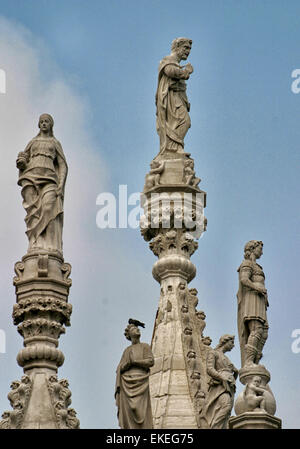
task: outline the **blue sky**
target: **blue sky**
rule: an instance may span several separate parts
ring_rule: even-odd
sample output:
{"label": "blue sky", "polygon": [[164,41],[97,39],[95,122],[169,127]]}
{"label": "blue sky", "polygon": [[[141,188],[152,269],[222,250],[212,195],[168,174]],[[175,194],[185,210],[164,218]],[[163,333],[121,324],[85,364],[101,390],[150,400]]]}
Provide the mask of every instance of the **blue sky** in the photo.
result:
{"label": "blue sky", "polygon": [[[178,1],[90,0],[36,1],[6,0],[1,2],[0,15],[1,51],[0,67],[7,71],[7,93],[0,96],[2,169],[1,200],[9,212],[3,220],[1,267],[0,329],[6,330],[7,352],[0,355],[0,411],[9,408],[6,397],[11,380],[21,377],[22,371],[14,360],[23,343],[11,321],[12,305],[15,299],[12,285],[13,265],[26,251],[24,214],[16,181],[15,156],[36,133],[36,120],[41,112],[53,113],[55,120],[55,134],[62,144],[70,167],[65,203],[64,258],[73,264],[73,284],[69,299],[73,306],[72,325],[59,343],[67,358],[59,374],[68,378],[73,395],[73,404],[84,428],[117,428],[114,400],[114,372],[126,343],[122,331],[131,315],[147,323],[142,339],[150,341],[159,295],[159,286],[150,274],[155,258],[136,229],[99,230],[96,225],[96,197],[103,191],[118,193],[119,184],[127,184],[129,194],[142,190],[149,163],[158,151],[158,137],[155,130],[155,96],[158,62],[169,52],[171,41],[177,36],[186,36],[194,40],[190,59],[195,70],[188,83],[192,126],[186,138],[186,150],[192,153],[197,174],[202,178],[201,186],[207,193],[208,228],[192,258],[197,268],[197,278],[190,284],[199,290],[199,305],[207,314],[206,332],[216,345],[221,334],[237,333],[236,316],[237,269],[242,260],[244,243],[252,239],[264,240],[264,254],[261,261],[265,271],[270,305],[269,311],[270,333],[266,344],[263,362],[272,374],[271,386],[277,401],[277,416],[282,418],[284,427],[298,428],[300,412],[299,354],[291,352],[292,331],[300,328],[299,279],[299,188],[300,96],[291,92],[291,72],[299,67],[300,3],[292,0],[204,0]],[[238,343],[230,356],[239,367]],[[18,118],[18,131],[13,128],[14,117]]]}

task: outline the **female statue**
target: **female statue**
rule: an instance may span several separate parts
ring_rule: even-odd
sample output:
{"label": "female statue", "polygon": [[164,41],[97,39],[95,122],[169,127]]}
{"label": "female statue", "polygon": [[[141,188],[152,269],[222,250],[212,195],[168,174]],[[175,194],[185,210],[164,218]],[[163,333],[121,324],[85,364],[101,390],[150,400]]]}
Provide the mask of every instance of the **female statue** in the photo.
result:
{"label": "female statue", "polygon": [[268,325],[266,313],[268,305],[267,291],[264,284],[265,278],[262,267],[255,262],[260,258],[263,253],[263,244],[261,241],[251,240],[245,245],[244,252],[244,259],[238,270],[239,274],[239,289],[237,294],[238,302],[238,325],[241,354],[241,361],[242,367],[258,364],[262,356],[262,350],[267,339],[268,335]]}
{"label": "female statue", "polygon": [[204,412],[209,428],[220,429],[224,429],[228,427],[228,422],[234,402],[234,396],[236,388],[235,383],[238,374],[238,370],[234,366],[225,354],[225,352],[231,351],[234,346],[234,336],[225,334],[220,338],[219,343],[215,349],[208,352],[207,359],[207,373],[210,377],[209,385]]}
{"label": "female statue", "polygon": [[19,153],[16,163],[19,170],[19,176],[18,183],[22,188],[23,206],[26,211],[26,215],[25,220],[27,228],[26,234],[29,240],[29,251],[39,249],[62,252],[63,203],[64,191],[68,168],[61,144],[53,135],[54,120],[49,114],[42,114],[39,119],[38,125],[40,129],[39,134],[30,141],[24,151]]}
{"label": "female statue", "polygon": [[122,357],[117,369],[115,397],[118,410],[118,416],[119,424],[122,429],[153,429],[151,404],[149,390],[149,375],[150,369],[154,364],[154,358],[150,347],[148,344],[140,342],[140,331],[138,326],[144,327],[144,324],[136,320],[130,319],[124,334],[127,339],[131,341],[131,346],[127,347],[123,353]]}

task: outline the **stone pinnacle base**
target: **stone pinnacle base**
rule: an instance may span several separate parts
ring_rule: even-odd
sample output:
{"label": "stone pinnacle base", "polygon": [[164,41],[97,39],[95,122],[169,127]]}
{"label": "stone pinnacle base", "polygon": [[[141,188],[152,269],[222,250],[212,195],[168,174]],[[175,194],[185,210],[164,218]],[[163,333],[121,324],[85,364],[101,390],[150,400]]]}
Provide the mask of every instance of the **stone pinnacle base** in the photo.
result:
{"label": "stone pinnacle base", "polygon": [[266,413],[254,412],[247,412],[235,417],[231,417],[229,421],[229,429],[281,429],[282,425],[281,419]]}
{"label": "stone pinnacle base", "polygon": [[69,407],[71,403],[71,392],[68,387],[70,383],[65,379],[58,380],[57,375],[58,368],[64,363],[64,355],[58,348],[60,335],[65,333],[65,326],[69,326],[72,307],[68,302],[69,290],[72,282],[69,277],[71,270],[71,265],[64,262],[62,255],[58,252],[39,250],[28,252],[15,266],[14,284],[16,289],[16,303],[13,308],[13,317],[14,323],[24,340],[24,346],[20,351],[17,357],[18,364],[23,368],[24,374],[21,379],[13,381],[8,397],[12,410],[3,412],[0,428],[9,429],[34,429],[39,428],[48,429],[55,428],[67,429],[79,427],[79,421],[76,417],[76,411]]}

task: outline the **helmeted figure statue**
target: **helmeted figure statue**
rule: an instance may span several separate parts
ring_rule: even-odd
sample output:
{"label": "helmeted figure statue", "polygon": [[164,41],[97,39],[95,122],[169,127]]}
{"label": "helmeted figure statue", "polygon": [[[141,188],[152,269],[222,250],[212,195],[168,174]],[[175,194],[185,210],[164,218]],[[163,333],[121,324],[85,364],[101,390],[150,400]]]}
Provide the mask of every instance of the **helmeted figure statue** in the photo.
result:
{"label": "helmeted figure statue", "polygon": [[180,66],[180,61],[188,58],[191,48],[192,40],[185,38],[177,38],[172,43],[171,54],[162,59],[159,66],[158,85],[156,95],[156,112],[157,120],[156,125],[160,140],[160,155],[167,150],[172,152],[183,153],[184,143],[184,138],[191,125],[189,113],[190,107],[186,94],[186,85],[185,80],[189,79],[190,75],[193,71],[193,67],[189,63],[185,66]]}
{"label": "helmeted figure statue", "polygon": [[149,429],[153,428],[153,423],[149,389],[149,379],[150,369],[154,364],[154,358],[150,347],[148,344],[140,342],[140,331],[138,326],[144,327],[144,323],[129,318],[129,323],[125,330],[124,336],[133,343],[125,349],[117,369],[116,380],[115,398],[118,409],[118,416],[119,424],[122,429]]}
{"label": "helmeted figure statue", "polygon": [[205,417],[209,428],[220,429],[224,429],[228,427],[228,422],[234,402],[234,396],[236,388],[235,383],[238,373],[238,371],[225,354],[225,352],[231,351],[234,346],[234,336],[226,334],[220,338],[219,343],[216,348],[208,352],[207,359],[207,373],[210,377],[209,386],[203,414]]}
{"label": "helmeted figure statue", "polygon": [[266,312],[268,305],[267,291],[264,284],[265,276],[262,267],[256,263],[256,259],[259,259],[263,253],[263,244],[261,241],[251,240],[245,245],[244,252],[244,259],[238,270],[239,274],[239,289],[237,294],[238,302],[238,326],[241,354],[241,361],[242,367],[254,365],[258,364],[262,356],[262,351],[268,336],[268,325]]}
{"label": "helmeted figure statue", "polygon": [[63,203],[64,191],[68,168],[61,144],[53,135],[54,120],[49,114],[41,114],[38,125],[40,130],[39,134],[29,142],[24,151],[18,154],[17,163],[19,170],[19,178],[18,183],[22,188],[23,205],[27,214],[25,220],[27,228],[26,234],[29,240],[29,251],[39,249],[62,252]]}

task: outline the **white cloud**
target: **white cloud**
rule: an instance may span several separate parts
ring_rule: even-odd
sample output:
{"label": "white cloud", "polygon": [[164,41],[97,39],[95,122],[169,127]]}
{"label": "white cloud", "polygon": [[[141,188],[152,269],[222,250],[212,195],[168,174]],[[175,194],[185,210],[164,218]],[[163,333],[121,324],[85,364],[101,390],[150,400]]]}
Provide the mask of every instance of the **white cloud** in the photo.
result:
{"label": "white cloud", "polygon": [[[0,192],[1,212],[0,232],[1,238],[0,271],[1,275],[0,288],[0,327],[6,331],[8,355],[0,355],[0,363],[2,375],[0,380],[1,406],[7,408],[6,396],[14,371],[19,377],[23,373],[14,360],[21,347],[21,343],[11,319],[12,305],[15,300],[14,289],[12,283],[14,263],[26,253],[27,247],[24,218],[20,189],[17,185],[17,171],[15,163],[17,153],[23,150],[29,141],[38,131],[37,123],[40,113],[48,112],[55,118],[54,134],[62,144],[70,168],[66,186],[64,240],[65,258],[77,267],[84,251],[88,254],[93,244],[86,226],[86,220],[95,221],[95,197],[104,187],[106,170],[98,148],[90,134],[89,119],[91,113],[88,102],[77,94],[52,60],[44,44],[23,27],[0,17],[0,68],[6,72],[6,94],[0,94],[0,138],[1,160]],[[13,370],[10,363],[14,364]]]}
{"label": "white cloud", "polygon": [[[23,343],[11,319],[12,307],[15,300],[14,288],[12,284],[14,263],[26,253],[27,241],[21,195],[17,182],[16,156],[38,132],[37,122],[40,114],[46,112],[54,117],[54,134],[62,144],[69,167],[65,196],[64,233],[64,258],[73,265],[71,277],[73,282],[69,300],[73,305],[72,326],[60,340],[60,347],[65,355],[65,364],[59,369],[59,377],[68,377],[73,396],[73,405],[77,410],[83,427],[116,427],[116,413],[113,396],[115,368],[126,342],[123,336],[123,330],[129,317],[135,312],[142,321],[150,308],[150,316],[155,317],[156,301],[149,301],[153,295],[150,288],[145,293],[145,278],[151,282],[156,295],[160,289],[151,279],[151,263],[146,271],[130,245],[130,239],[139,240],[138,230],[135,235],[129,230],[123,230],[123,234],[114,230],[100,231],[96,225],[96,196],[107,189],[107,168],[101,156],[99,145],[93,140],[89,123],[92,112],[87,100],[79,95],[69,82],[73,75],[65,74],[57,67],[46,46],[27,30],[17,24],[0,17],[0,68],[6,71],[7,93],[0,96],[0,137],[1,159],[0,194],[1,207],[0,304],[0,329],[5,329],[7,351],[5,355],[0,354],[0,413],[10,407],[6,399],[11,380],[21,377],[22,371],[14,360]],[[102,380],[94,389],[95,377]],[[151,321],[146,331],[151,335]],[[103,406],[99,409],[100,400]]]}

